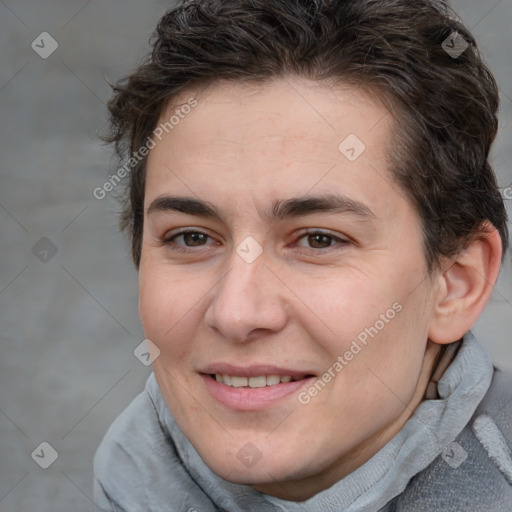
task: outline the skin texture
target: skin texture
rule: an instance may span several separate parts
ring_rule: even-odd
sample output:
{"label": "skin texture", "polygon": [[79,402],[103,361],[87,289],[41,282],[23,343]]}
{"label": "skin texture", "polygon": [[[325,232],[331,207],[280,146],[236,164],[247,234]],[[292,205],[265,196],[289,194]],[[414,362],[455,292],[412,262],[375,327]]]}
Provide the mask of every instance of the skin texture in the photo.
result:
{"label": "skin texture", "polygon": [[[148,157],[142,254],[139,275],[139,310],[145,334],[161,351],[153,365],[157,381],[178,424],[209,467],[221,477],[285,499],[301,501],[332,485],[364,463],[398,432],[423,397],[440,345],[459,339],[476,320],[487,299],[499,268],[499,235],[490,228],[488,238],[476,242],[464,254],[462,263],[450,261],[435,275],[427,275],[419,217],[401,189],[392,180],[386,155],[392,140],[392,115],[369,97],[349,87],[329,88],[319,83],[287,76],[259,86],[219,81],[196,95],[198,106],[153,148]],[[402,308],[307,405],[299,403],[297,391],[259,410],[233,410],[215,400],[208,391],[200,371],[211,363],[229,363],[236,366],[273,365],[321,377],[350,347],[353,340],[397,303]],[[265,217],[275,200],[335,193],[363,203],[372,213],[371,217],[350,213],[317,212],[276,221]],[[167,194],[185,196],[209,202],[221,212],[222,220],[171,211],[147,211],[154,200]],[[338,150],[339,144],[354,133],[367,147],[353,163]],[[250,265],[235,250],[250,235],[264,250]],[[256,447],[259,460],[249,468],[236,454],[249,442]],[[168,119],[177,104],[196,94],[188,90],[162,113],[162,120]],[[209,236],[205,237],[176,236],[183,227]],[[331,231],[331,238],[308,237],[303,231]]]}

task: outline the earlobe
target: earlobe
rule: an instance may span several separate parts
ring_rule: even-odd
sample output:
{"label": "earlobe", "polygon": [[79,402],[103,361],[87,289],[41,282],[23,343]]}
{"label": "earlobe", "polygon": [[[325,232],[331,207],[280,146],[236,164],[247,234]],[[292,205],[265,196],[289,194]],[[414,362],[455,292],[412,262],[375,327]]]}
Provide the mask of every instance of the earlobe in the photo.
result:
{"label": "earlobe", "polygon": [[501,239],[498,232],[490,223],[486,223],[482,228],[481,234],[471,241],[467,247],[446,263],[445,269],[438,277],[438,293],[434,307],[434,315],[429,330],[429,338],[436,343],[443,344],[449,343],[459,340],[473,326],[484,309],[491,295],[499,273],[501,262],[502,248]]}

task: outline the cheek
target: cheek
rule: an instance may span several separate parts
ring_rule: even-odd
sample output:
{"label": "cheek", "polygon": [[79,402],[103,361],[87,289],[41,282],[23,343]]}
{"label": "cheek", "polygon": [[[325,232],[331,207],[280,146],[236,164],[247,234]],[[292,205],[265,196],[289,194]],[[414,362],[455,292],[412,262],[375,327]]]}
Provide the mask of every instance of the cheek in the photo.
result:
{"label": "cheek", "polygon": [[[327,356],[325,362],[337,376],[336,381],[345,390],[349,389],[357,396],[366,396],[370,401],[382,398],[389,394],[386,383],[398,390],[399,397],[407,400],[420,372],[427,338],[427,309],[422,288],[417,288],[412,294],[407,280],[381,272],[378,277],[353,270],[345,272],[338,278],[318,282],[310,279],[308,290],[304,289],[299,293],[306,294],[311,310],[305,315],[296,314],[311,337]],[[367,393],[379,389],[380,393]],[[334,367],[337,360],[339,364]]]}
{"label": "cheek", "polygon": [[191,332],[199,321],[198,317],[201,298],[207,289],[198,279],[182,279],[170,273],[168,269],[147,263],[141,266],[139,272],[139,314],[145,335],[161,350],[162,359],[166,360],[168,355],[172,355],[172,361],[178,355],[190,349]]}
{"label": "cheek", "polygon": [[[338,382],[338,389],[349,390],[355,399],[363,415],[368,411],[379,411],[384,423],[399,414],[407,403],[412,399],[422,367],[427,340],[427,317],[421,300],[412,294],[391,304],[384,302],[383,317],[379,314],[367,319],[367,324],[360,332],[364,336],[356,335],[356,342],[361,348],[360,352],[354,356],[344,369]],[[371,415],[365,419],[371,421]],[[364,339],[364,344],[358,341]],[[348,350],[347,355],[351,356]]]}
{"label": "cheek", "polygon": [[394,289],[383,277],[375,278],[356,269],[346,268],[322,278],[316,276],[300,277],[296,276],[292,282],[296,283],[295,288],[299,299],[296,303],[300,310],[295,312],[295,320],[301,322],[304,328],[317,343],[324,345],[324,349],[334,358],[348,350],[352,341],[359,336],[362,340],[365,335],[365,329],[370,328],[377,322],[382,323],[379,316],[388,312],[388,316],[395,315],[395,311],[391,308],[398,299],[389,291]]}

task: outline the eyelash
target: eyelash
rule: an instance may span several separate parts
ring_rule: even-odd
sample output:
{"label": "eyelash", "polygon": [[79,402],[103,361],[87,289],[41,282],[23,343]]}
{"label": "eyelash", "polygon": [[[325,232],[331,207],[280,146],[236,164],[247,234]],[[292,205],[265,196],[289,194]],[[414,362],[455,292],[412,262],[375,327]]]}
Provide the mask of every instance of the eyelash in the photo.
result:
{"label": "eyelash", "polygon": [[[163,243],[172,250],[178,252],[187,253],[194,252],[194,245],[190,247],[178,244],[174,241],[177,237],[189,234],[197,234],[204,235],[211,239],[209,235],[201,231],[193,230],[186,230],[174,234],[170,237],[163,240]],[[315,230],[302,230],[298,235],[297,242],[303,238],[309,236],[318,235],[327,237],[334,241],[338,242],[339,249],[351,243],[350,240],[338,237],[328,230],[323,231]],[[302,247],[302,250],[306,250],[308,252],[313,252],[317,254],[336,249],[336,245],[332,245],[324,248],[308,248]],[[199,245],[195,247],[207,247]]]}

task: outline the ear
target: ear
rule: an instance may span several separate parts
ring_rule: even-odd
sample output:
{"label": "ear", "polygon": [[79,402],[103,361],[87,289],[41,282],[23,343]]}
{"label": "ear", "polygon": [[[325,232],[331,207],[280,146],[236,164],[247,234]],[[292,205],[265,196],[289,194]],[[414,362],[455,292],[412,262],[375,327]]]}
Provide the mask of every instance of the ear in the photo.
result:
{"label": "ear", "polygon": [[487,222],[482,227],[481,234],[471,241],[467,247],[444,264],[443,269],[436,279],[438,284],[433,318],[429,330],[429,339],[436,343],[447,344],[461,339],[476,322],[488,302],[500,270],[502,253],[502,243],[498,232],[494,226]]}

